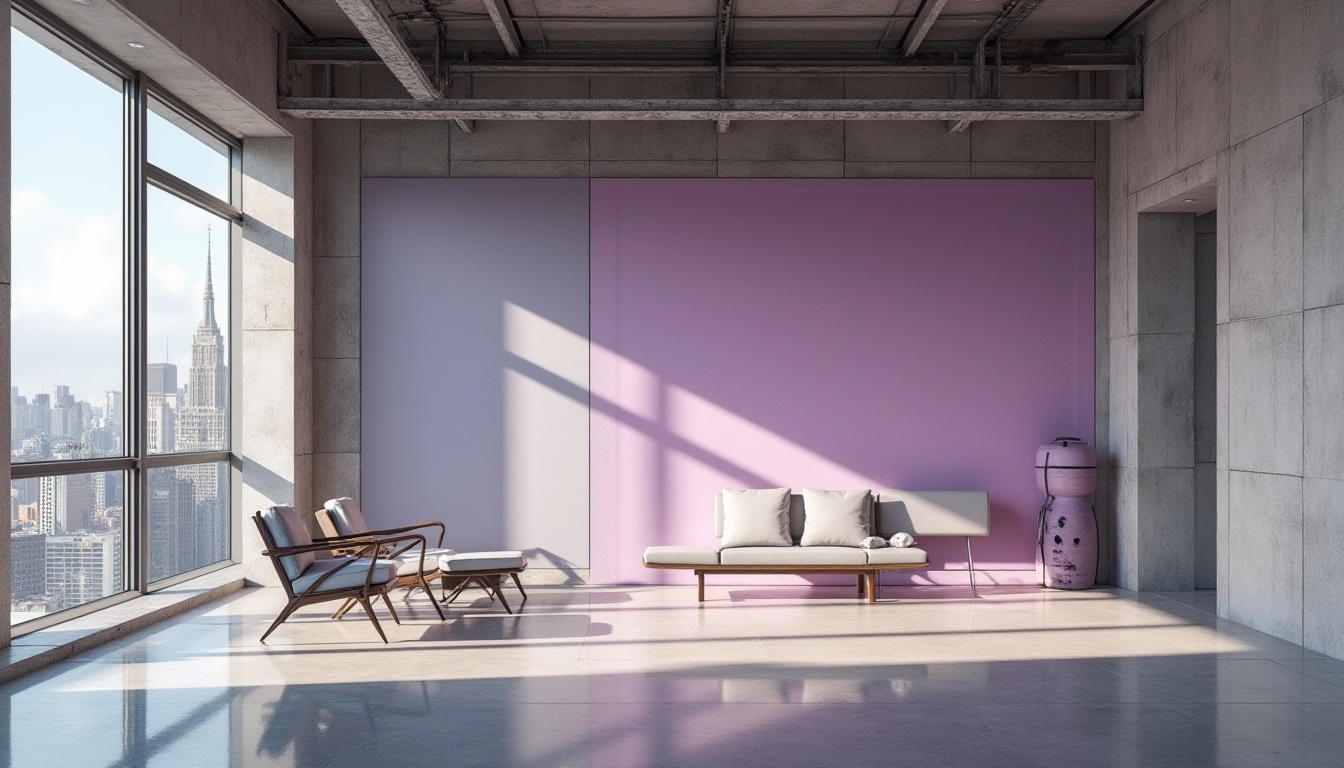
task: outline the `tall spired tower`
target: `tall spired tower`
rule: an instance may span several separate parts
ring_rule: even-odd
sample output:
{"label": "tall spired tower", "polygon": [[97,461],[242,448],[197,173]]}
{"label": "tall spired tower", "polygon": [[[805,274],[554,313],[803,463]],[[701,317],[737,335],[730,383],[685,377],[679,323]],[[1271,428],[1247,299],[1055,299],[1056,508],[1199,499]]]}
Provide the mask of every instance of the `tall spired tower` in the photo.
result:
{"label": "tall spired tower", "polygon": [[180,413],[176,439],[178,451],[208,450],[221,450],[227,446],[228,365],[225,344],[216,319],[211,260],[209,249],[210,236],[207,232],[207,267],[201,320],[191,343],[191,363],[189,371],[185,404]]}
{"label": "tall spired tower", "polygon": [[[178,410],[175,449],[180,452],[225,450],[228,446],[229,411],[227,350],[216,317],[208,229],[206,274],[201,319],[191,342],[191,358],[184,404]],[[228,502],[228,462],[214,462],[176,467],[175,476],[179,481],[189,481],[189,490],[179,483],[170,495],[179,502],[166,513],[173,515],[191,515],[191,522],[179,521],[178,530],[194,537],[194,542],[182,541],[171,549],[175,560],[166,567],[177,573],[227,558],[229,545]],[[180,501],[184,493],[187,500],[194,499],[194,509]],[[169,479],[164,477],[164,488],[168,488]]]}

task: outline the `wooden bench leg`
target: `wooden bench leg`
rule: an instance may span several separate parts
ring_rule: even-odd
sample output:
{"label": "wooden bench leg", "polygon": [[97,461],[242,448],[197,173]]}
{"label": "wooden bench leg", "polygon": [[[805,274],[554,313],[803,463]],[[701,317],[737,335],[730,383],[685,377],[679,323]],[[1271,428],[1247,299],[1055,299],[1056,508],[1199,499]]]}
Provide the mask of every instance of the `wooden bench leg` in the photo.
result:
{"label": "wooden bench leg", "polygon": [[858,574],[856,578],[857,584],[856,596],[863,596],[865,593],[865,578],[863,574]]}
{"label": "wooden bench leg", "polygon": [[696,570],[698,589],[698,602],[704,603],[705,599],[705,576],[703,571]]}
{"label": "wooden bench leg", "polygon": [[875,572],[870,572],[864,574],[864,579],[867,596],[867,602],[872,603],[876,603]]}

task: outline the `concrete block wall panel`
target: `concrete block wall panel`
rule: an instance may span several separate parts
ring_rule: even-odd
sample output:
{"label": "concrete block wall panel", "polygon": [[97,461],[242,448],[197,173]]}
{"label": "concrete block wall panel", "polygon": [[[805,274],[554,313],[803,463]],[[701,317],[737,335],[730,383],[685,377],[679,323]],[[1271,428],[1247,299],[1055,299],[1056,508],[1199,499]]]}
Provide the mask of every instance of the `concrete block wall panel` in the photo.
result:
{"label": "concrete block wall panel", "polygon": [[1344,217],[1339,214],[1344,208],[1344,155],[1338,148],[1344,145],[1344,97],[1337,97],[1307,113],[1304,120],[1303,173],[1303,270],[1304,304],[1307,308],[1344,304]]}
{"label": "concrete block wall panel", "polygon": [[1135,548],[1137,553],[1138,573],[1136,588],[1146,591],[1186,591],[1194,588],[1195,566],[1195,536],[1196,522],[1193,513],[1196,489],[1193,467],[1140,466],[1137,470],[1136,506],[1143,512],[1138,519]]}
{"label": "concrete block wall panel", "polygon": [[[1140,119],[1112,125],[1112,196],[1142,201],[1127,211],[1128,222],[1111,226],[1112,445],[1128,428],[1117,419],[1131,415],[1126,390],[1115,381],[1128,363],[1118,337],[1130,328],[1118,311],[1133,304],[1119,255],[1143,210],[1166,203],[1178,204],[1213,167],[1218,212],[1215,251],[1216,380],[1213,453],[1219,614],[1333,655],[1344,656],[1338,640],[1343,613],[1334,585],[1344,582],[1344,563],[1324,552],[1338,552],[1331,484],[1344,474],[1344,421],[1334,413],[1344,369],[1336,317],[1344,302],[1344,229],[1338,218],[1344,186],[1344,105],[1344,50],[1334,38],[1344,21],[1344,4],[1322,0],[1170,0],[1155,5],[1130,32],[1146,40],[1145,113]],[[1119,519],[1122,582],[1141,567],[1143,547],[1125,548],[1128,522]],[[1207,445],[1200,440],[1200,496],[1207,494]],[[1118,504],[1135,495],[1117,487],[1111,495]],[[1209,517],[1201,503],[1198,521]]]}
{"label": "concrete block wall panel", "polygon": [[1307,311],[1304,315],[1303,361],[1304,365],[1303,396],[1303,451],[1304,475],[1308,477],[1344,480],[1344,398],[1344,304]]}
{"label": "concrete block wall panel", "polygon": [[1344,6],[1333,0],[1237,0],[1232,6],[1230,29],[1230,50],[1238,52],[1231,62],[1230,141],[1239,143],[1293,118],[1344,92],[1344,51],[1338,43],[1338,30],[1344,27]]}
{"label": "concrete block wall panel", "polygon": [[1230,476],[1229,560],[1232,564],[1229,576],[1229,619],[1296,643],[1303,642],[1303,479],[1299,477],[1232,470]]}
{"label": "concrete block wall panel", "polygon": [[1304,645],[1336,657],[1344,658],[1344,614],[1337,609],[1344,601],[1344,583],[1339,578],[1338,569],[1339,553],[1344,551],[1344,481],[1309,477],[1304,479],[1303,503],[1304,509],[1303,595]]}
{"label": "concrete block wall panel", "polygon": [[1302,119],[1295,118],[1231,148],[1229,188],[1229,311],[1231,319],[1258,317],[1287,312],[1300,312],[1303,306],[1302,229],[1303,224]]}
{"label": "concrete block wall panel", "polygon": [[1232,363],[1229,379],[1229,469],[1302,476],[1303,407],[1303,314],[1296,313],[1230,323],[1228,332],[1229,356]]}

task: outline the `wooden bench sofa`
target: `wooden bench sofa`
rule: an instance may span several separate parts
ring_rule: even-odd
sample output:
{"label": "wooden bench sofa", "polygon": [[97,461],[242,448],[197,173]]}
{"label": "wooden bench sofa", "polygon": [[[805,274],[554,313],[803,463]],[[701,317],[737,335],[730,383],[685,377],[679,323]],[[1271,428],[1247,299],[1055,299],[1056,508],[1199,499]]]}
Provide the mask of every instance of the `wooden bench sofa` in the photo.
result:
{"label": "wooden bench sofa", "polygon": [[[699,602],[703,602],[706,574],[836,574],[856,576],[859,593],[871,603],[877,600],[878,574],[883,571],[921,569],[929,567],[927,552],[916,547],[868,549],[844,546],[794,546],[784,547],[728,547],[655,546],[646,549],[643,559],[646,568],[693,570],[697,578]],[[966,539],[970,587],[976,591],[971,537],[989,534],[989,505],[986,491],[918,491],[884,490],[874,495],[870,532],[885,539],[903,530],[918,539],[935,536],[958,536]],[[794,542],[801,540],[806,512],[801,495],[791,495],[788,526]],[[715,537],[723,539],[723,503],[721,494],[716,497]]]}

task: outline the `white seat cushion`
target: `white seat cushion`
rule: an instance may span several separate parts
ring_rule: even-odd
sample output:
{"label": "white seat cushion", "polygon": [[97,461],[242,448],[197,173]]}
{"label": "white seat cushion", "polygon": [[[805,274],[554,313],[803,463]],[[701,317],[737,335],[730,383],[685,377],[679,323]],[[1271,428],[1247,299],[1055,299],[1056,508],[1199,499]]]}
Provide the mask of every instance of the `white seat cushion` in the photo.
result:
{"label": "white seat cushion", "polygon": [[643,558],[644,563],[662,565],[715,565],[719,563],[719,549],[710,548],[675,546],[654,546],[646,549]]}
{"label": "white seat cushion", "polygon": [[863,550],[867,555],[868,563],[873,564],[927,564],[928,560],[927,554],[924,550],[913,547],[896,547],[883,549]]}
{"label": "white seat cushion", "polygon": [[867,565],[866,550],[848,547],[814,546],[809,547],[794,546],[790,547],[748,547],[726,548],[720,551],[720,562],[724,565],[769,565],[792,566],[832,566]]}
{"label": "white seat cushion", "polygon": [[[346,566],[324,581],[313,594],[318,594],[360,587],[364,585],[367,573],[375,561],[368,559],[358,559]],[[292,582],[292,589],[296,595],[301,594],[326,573],[334,571],[344,563],[349,562],[349,557],[315,561],[304,571],[300,577]],[[380,560],[375,565],[371,584],[384,584],[397,578],[397,566],[392,561]]]}
{"label": "white seat cushion", "polygon": [[492,552],[472,552],[441,556],[439,559],[440,569],[445,572],[487,572],[511,570],[525,568],[527,563],[526,557],[522,551],[496,551]]}
{"label": "white seat cushion", "polygon": [[[420,569],[420,557],[418,548],[398,556],[398,576],[415,575]],[[440,558],[445,555],[456,555],[457,551],[446,548],[430,548],[425,553],[423,562],[424,566],[423,572],[427,574],[439,570]]]}

